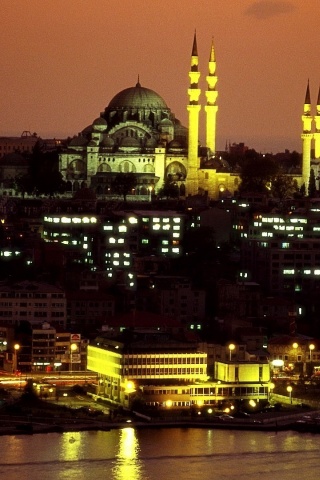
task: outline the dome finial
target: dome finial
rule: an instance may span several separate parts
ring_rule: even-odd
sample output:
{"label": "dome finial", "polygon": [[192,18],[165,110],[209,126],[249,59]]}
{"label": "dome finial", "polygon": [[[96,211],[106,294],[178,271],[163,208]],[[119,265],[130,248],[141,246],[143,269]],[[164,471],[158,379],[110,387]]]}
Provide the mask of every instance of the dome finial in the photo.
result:
{"label": "dome finial", "polygon": [[139,75],[138,73],[138,80],[136,86],[137,87],[141,87]]}

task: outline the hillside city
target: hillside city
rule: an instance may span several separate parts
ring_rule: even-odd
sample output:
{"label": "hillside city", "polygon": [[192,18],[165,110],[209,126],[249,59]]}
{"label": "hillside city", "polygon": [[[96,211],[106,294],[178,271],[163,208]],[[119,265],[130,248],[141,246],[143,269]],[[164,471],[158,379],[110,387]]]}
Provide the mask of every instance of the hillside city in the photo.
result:
{"label": "hillside city", "polygon": [[[205,99],[205,141],[200,141],[201,91],[197,38],[195,32],[191,52],[188,95],[188,126],[184,127],[159,94],[140,83],[118,92],[96,118],[73,137],[43,139],[35,132],[24,131],[20,137],[0,137],[0,367],[4,373],[25,379],[55,377],[84,372],[95,377],[92,395],[113,405],[148,412],[171,410],[262,410],[281,394],[290,403],[317,403],[320,373],[319,319],[320,315],[320,199],[319,195],[320,135],[320,89],[316,105],[312,105],[308,81],[302,108],[302,152],[261,153],[242,143],[226,142],[223,152],[216,149],[217,85],[215,48],[212,40],[207,68]],[[54,397],[60,396],[52,384],[44,381],[39,394]]]}
{"label": "hillside city", "polygon": [[[223,192],[218,200],[212,201],[206,196],[180,197],[173,184],[164,186],[158,195],[132,195],[132,179],[117,177],[123,191],[116,190],[108,195],[97,195],[92,189],[84,187],[73,193],[63,190],[63,181],[52,185],[53,191],[22,191],[19,186],[22,176],[29,176],[34,186],[43,173],[42,185],[51,168],[50,178],[59,178],[58,155],[66,141],[44,141],[35,135],[22,138],[33,146],[23,152],[11,145],[11,152],[1,155],[1,235],[0,332],[1,369],[8,374],[23,375],[92,371],[98,375],[97,395],[128,406],[133,396],[148,406],[170,405],[183,408],[198,404],[229,405],[230,399],[267,401],[277,380],[315,379],[320,359],[320,346],[318,335],[320,272],[319,254],[320,202],[316,195],[305,195],[297,189],[278,196],[268,186],[270,170],[280,162],[293,169],[299,168],[297,152],[269,155],[269,172],[257,179],[255,170],[241,178],[251,186],[240,190],[235,197]],[[243,146],[234,144],[220,154],[226,162],[242,165],[261,161],[262,155]],[[40,157],[45,172],[33,169]],[[274,170],[272,181],[280,183],[280,174]],[[0,138],[1,151],[4,146],[8,139]]]}

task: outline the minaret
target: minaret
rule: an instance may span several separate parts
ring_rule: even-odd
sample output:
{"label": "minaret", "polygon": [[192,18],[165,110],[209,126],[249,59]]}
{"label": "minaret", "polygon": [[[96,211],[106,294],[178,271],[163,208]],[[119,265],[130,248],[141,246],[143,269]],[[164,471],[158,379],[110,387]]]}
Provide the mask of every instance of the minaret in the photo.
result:
{"label": "minaret", "polygon": [[312,128],[311,104],[310,95],[309,80],[308,82],[306,93],[302,118],[303,126],[303,132],[301,136],[303,144],[302,163],[302,177],[305,188],[306,196],[308,193],[308,189],[310,173],[311,153],[311,141],[313,136],[311,132]]}
{"label": "minaret", "polygon": [[317,103],[316,110],[316,115],[314,116],[315,126],[314,140],[315,140],[314,144],[315,148],[315,158],[320,158],[320,87],[319,87]]}
{"label": "minaret", "polygon": [[199,166],[198,153],[199,131],[199,114],[201,107],[199,104],[199,99],[201,91],[198,85],[200,74],[198,70],[198,58],[196,34],[195,32],[194,37],[191,59],[191,68],[189,72],[190,86],[188,90],[189,102],[187,109],[189,113],[188,134],[188,168],[186,186],[188,195],[194,195],[198,194],[198,170]]}
{"label": "minaret", "polygon": [[216,89],[216,84],[218,79],[215,74],[216,68],[216,64],[214,46],[213,39],[212,42],[209,60],[209,70],[208,74],[206,78],[207,82],[207,89],[206,93],[207,105],[205,106],[206,116],[206,145],[210,150],[210,154],[215,154],[216,148],[216,119],[218,107],[215,103],[217,99],[218,93]]}

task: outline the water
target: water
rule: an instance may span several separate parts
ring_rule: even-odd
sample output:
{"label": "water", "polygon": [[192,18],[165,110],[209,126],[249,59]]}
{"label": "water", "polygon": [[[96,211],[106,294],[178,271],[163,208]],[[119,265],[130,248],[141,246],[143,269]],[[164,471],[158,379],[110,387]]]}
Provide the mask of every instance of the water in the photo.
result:
{"label": "water", "polygon": [[319,470],[319,458],[320,436],[293,432],[261,432],[206,429],[150,429],[136,430],[131,427],[107,432],[92,432],[6,436],[0,437],[0,477],[9,480],[85,480],[89,479],[128,480],[231,480],[235,479],[284,480],[318,478]]}

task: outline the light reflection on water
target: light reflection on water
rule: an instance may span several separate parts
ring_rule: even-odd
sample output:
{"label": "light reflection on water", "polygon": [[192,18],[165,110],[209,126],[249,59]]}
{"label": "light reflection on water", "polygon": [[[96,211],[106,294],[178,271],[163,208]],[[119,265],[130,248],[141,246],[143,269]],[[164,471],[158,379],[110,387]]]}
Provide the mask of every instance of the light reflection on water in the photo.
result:
{"label": "light reflection on water", "polygon": [[303,478],[318,478],[320,441],[320,435],[299,434],[294,432],[258,432],[206,429],[148,429],[136,430],[131,427],[107,432],[87,432],[39,435],[0,436],[0,477],[9,480],[85,480],[89,479],[128,480],[195,480],[242,480],[252,478],[263,480],[297,480]]}
{"label": "light reflection on water", "polygon": [[120,431],[119,446],[119,450],[117,454],[117,460],[113,470],[114,480],[141,480],[147,478],[143,473],[142,462],[139,458],[140,447],[138,442],[137,433],[134,428],[126,428]]}

